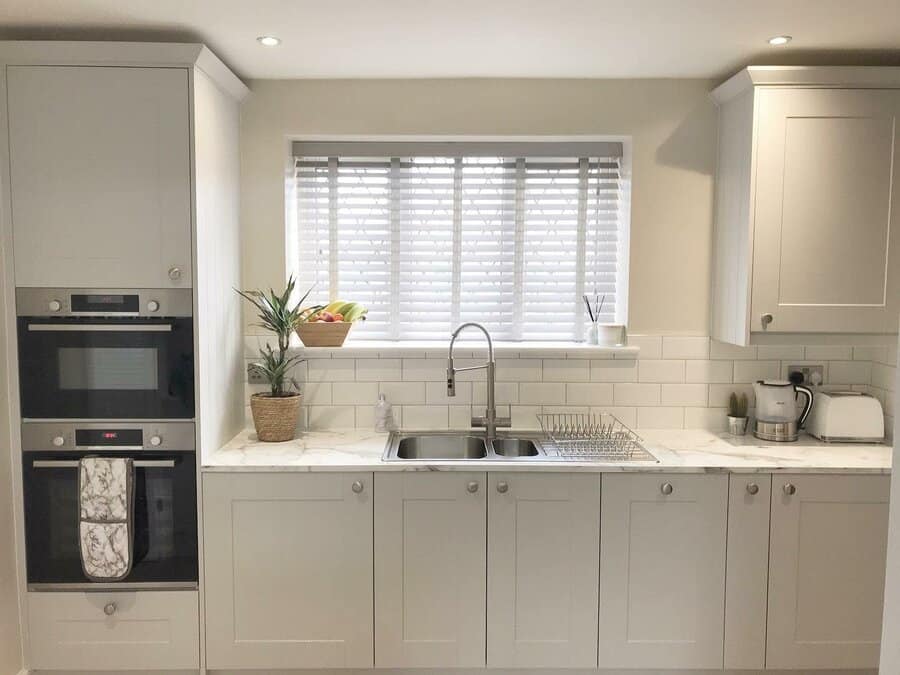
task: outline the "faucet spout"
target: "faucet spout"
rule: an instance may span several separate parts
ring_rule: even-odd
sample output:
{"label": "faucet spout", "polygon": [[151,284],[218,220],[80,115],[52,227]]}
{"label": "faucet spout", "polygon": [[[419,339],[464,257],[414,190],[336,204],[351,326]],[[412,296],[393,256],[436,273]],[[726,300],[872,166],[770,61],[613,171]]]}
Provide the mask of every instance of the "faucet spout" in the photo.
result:
{"label": "faucet spout", "polygon": [[[486,369],[486,408],[484,417],[473,417],[471,423],[473,427],[485,427],[487,439],[495,438],[497,427],[510,427],[510,418],[497,418],[495,399],[495,363],[492,339],[489,332],[483,325],[473,322],[468,322],[460,325],[452,333],[449,347],[447,375],[447,394],[449,398],[455,396],[455,376],[457,372],[481,369]],[[488,359],[485,364],[458,368],[454,367],[453,352],[455,342],[460,333],[467,328],[475,328],[483,333],[487,341],[488,347]]]}

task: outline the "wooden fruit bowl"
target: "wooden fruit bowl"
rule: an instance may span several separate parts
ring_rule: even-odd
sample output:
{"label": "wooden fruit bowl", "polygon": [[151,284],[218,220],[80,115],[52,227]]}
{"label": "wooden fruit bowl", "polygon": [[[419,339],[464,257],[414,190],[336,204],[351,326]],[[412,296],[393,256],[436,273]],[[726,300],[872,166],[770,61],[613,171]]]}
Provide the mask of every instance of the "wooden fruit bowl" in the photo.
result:
{"label": "wooden fruit bowl", "polygon": [[305,347],[342,347],[353,322],[336,322],[311,322],[301,323],[296,326],[295,331]]}

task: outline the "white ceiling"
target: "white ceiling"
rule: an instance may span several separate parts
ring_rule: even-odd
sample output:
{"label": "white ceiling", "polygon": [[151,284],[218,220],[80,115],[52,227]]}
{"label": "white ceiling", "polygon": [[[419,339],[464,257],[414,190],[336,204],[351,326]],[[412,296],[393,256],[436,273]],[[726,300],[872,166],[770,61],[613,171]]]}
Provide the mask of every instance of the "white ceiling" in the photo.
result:
{"label": "white ceiling", "polygon": [[[750,63],[900,63],[900,0],[0,0],[0,37],[20,39],[184,40],[205,42],[242,76],[252,78],[510,77],[722,77]],[[778,33],[795,36],[788,47],[770,48],[765,39]],[[254,38],[269,33],[284,40],[278,48],[262,48]]]}

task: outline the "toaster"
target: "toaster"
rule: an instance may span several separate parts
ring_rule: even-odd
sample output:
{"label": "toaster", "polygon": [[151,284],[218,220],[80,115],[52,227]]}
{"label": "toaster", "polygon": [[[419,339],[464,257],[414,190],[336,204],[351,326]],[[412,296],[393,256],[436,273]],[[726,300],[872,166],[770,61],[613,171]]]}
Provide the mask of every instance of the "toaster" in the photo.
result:
{"label": "toaster", "polygon": [[884,438],[884,420],[883,411],[879,400],[868,394],[852,391],[815,392],[813,405],[805,426],[808,433],[826,442],[882,442]]}

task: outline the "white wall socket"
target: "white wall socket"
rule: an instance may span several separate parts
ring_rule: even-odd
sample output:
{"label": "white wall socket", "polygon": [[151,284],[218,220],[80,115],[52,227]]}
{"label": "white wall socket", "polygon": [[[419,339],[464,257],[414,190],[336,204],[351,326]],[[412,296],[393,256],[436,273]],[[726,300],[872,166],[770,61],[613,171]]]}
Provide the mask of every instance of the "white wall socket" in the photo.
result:
{"label": "white wall socket", "polygon": [[794,372],[799,372],[803,374],[803,385],[819,385],[824,383],[824,366],[816,364],[812,365],[789,365],[787,371],[788,376]]}

